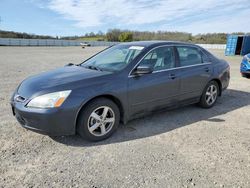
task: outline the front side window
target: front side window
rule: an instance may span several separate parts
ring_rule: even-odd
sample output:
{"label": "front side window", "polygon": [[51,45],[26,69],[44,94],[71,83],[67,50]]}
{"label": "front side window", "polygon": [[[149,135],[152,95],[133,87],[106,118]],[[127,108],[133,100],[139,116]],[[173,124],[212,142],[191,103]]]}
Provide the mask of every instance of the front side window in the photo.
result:
{"label": "front side window", "polygon": [[177,47],[178,55],[179,53],[180,66],[187,66],[201,64],[202,62],[202,58],[200,53],[196,48],[188,47]]}
{"label": "front side window", "polygon": [[157,48],[148,53],[144,59],[140,62],[140,65],[150,66],[155,71],[167,69],[174,68],[175,66],[175,64],[174,51],[172,47],[161,47]]}
{"label": "front side window", "polygon": [[143,49],[145,47],[140,46],[122,45],[117,45],[107,49],[100,53],[94,56],[81,64],[82,67],[99,70],[109,71],[113,72],[121,70],[127,66],[135,57],[139,55],[139,54]]}

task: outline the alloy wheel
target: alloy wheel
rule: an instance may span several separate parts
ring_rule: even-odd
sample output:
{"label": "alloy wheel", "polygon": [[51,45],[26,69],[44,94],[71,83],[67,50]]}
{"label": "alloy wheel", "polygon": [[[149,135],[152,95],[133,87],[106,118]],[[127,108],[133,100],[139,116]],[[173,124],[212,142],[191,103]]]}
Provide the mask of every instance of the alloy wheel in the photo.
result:
{"label": "alloy wheel", "polygon": [[218,92],[217,89],[218,88],[214,85],[210,85],[207,89],[205,99],[207,104],[210,105],[211,105],[216,101]]}
{"label": "alloy wheel", "polygon": [[103,136],[110,132],[115,122],[115,114],[113,110],[110,107],[106,106],[103,106],[96,108],[90,115],[88,119],[88,129],[91,134],[95,136]]}

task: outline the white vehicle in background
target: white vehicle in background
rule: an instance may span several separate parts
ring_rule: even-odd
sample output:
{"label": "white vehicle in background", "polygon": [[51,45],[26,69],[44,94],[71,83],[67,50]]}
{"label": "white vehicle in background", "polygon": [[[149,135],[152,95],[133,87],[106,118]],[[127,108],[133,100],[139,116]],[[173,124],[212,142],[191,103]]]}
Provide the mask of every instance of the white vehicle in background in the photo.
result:
{"label": "white vehicle in background", "polygon": [[85,42],[81,42],[80,45],[82,48],[83,48],[91,46],[89,43]]}

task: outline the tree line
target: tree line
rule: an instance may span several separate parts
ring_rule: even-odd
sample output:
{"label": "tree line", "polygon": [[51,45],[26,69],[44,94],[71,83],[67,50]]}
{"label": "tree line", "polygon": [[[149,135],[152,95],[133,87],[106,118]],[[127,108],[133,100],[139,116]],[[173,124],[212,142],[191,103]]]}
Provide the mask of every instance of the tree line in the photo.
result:
{"label": "tree line", "polygon": [[10,31],[6,31],[0,30],[0,38],[16,38],[31,39],[56,39],[56,37],[54,37],[47,35],[41,35],[31,34],[19,32]]}
{"label": "tree line", "polygon": [[[157,32],[149,31],[137,31],[125,30],[115,29],[111,29],[104,33],[100,31],[96,33],[92,32],[86,34],[81,36],[68,36],[60,37],[60,39],[75,40],[109,41],[128,42],[132,41],[153,40],[164,40],[179,41],[196,43],[217,44],[225,44],[227,39],[227,33],[214,33],[200,34],[192,35],[191,33],[183,32],[155,31]],[[39,35],[24,33],[9,31],[4,31],[0,30],[0,38],[14,38],[37,39],[59,39],[59,37],[56,37],[44,35]],[[246,34],[250,34],[250,33],[245,33],[240,32],[231,34],[235,34],[242,35]]]}
{"label": "tree line", "polygon": [[[154,32],[148,31],[132,31],[126,30],[112,29],[107,32],[105,37],[107,41],[112,41],[127,42],[132,41],[153,40],[159,40],[178,41],[195,43],[204,44],[225,44],[226,42],[228,33],[215,33],[199,34],[193,35],[190,33],[184,32],[180,32],[158,31]],[[229,34],[244,35],[249,35],[250,33],[236,32],[238,33],[231,33]]]}

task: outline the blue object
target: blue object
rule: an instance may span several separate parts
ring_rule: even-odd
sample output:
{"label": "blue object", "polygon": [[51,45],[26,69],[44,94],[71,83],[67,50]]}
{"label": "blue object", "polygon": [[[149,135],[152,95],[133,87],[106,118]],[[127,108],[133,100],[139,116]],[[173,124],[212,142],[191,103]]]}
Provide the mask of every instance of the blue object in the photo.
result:
{"label": "blue object", "polygon": [[245,55],[242,60],[240,66],[240,71],[243,77],[247,77],[250,76],[250,53],[246,55]]}
{"label": "blue object", "polygon": [[250,36],[244,36],[242,45],[241,54],[241,55],[245,55],[249,53],[250,53]]}
{"label": "blue object", "polygon": [[231,56],[235,55],[236,48],[238,39],[238,35],[228,35],[227,37],[227,41],[225,53],[226,56]]}
{"label": "blue object", "polygon": [[242,56],[247,54],[250,53],[250,35],[228,35],[227,37],[227,41],[225,53],[226,56],[241,55],[243,55]]}

